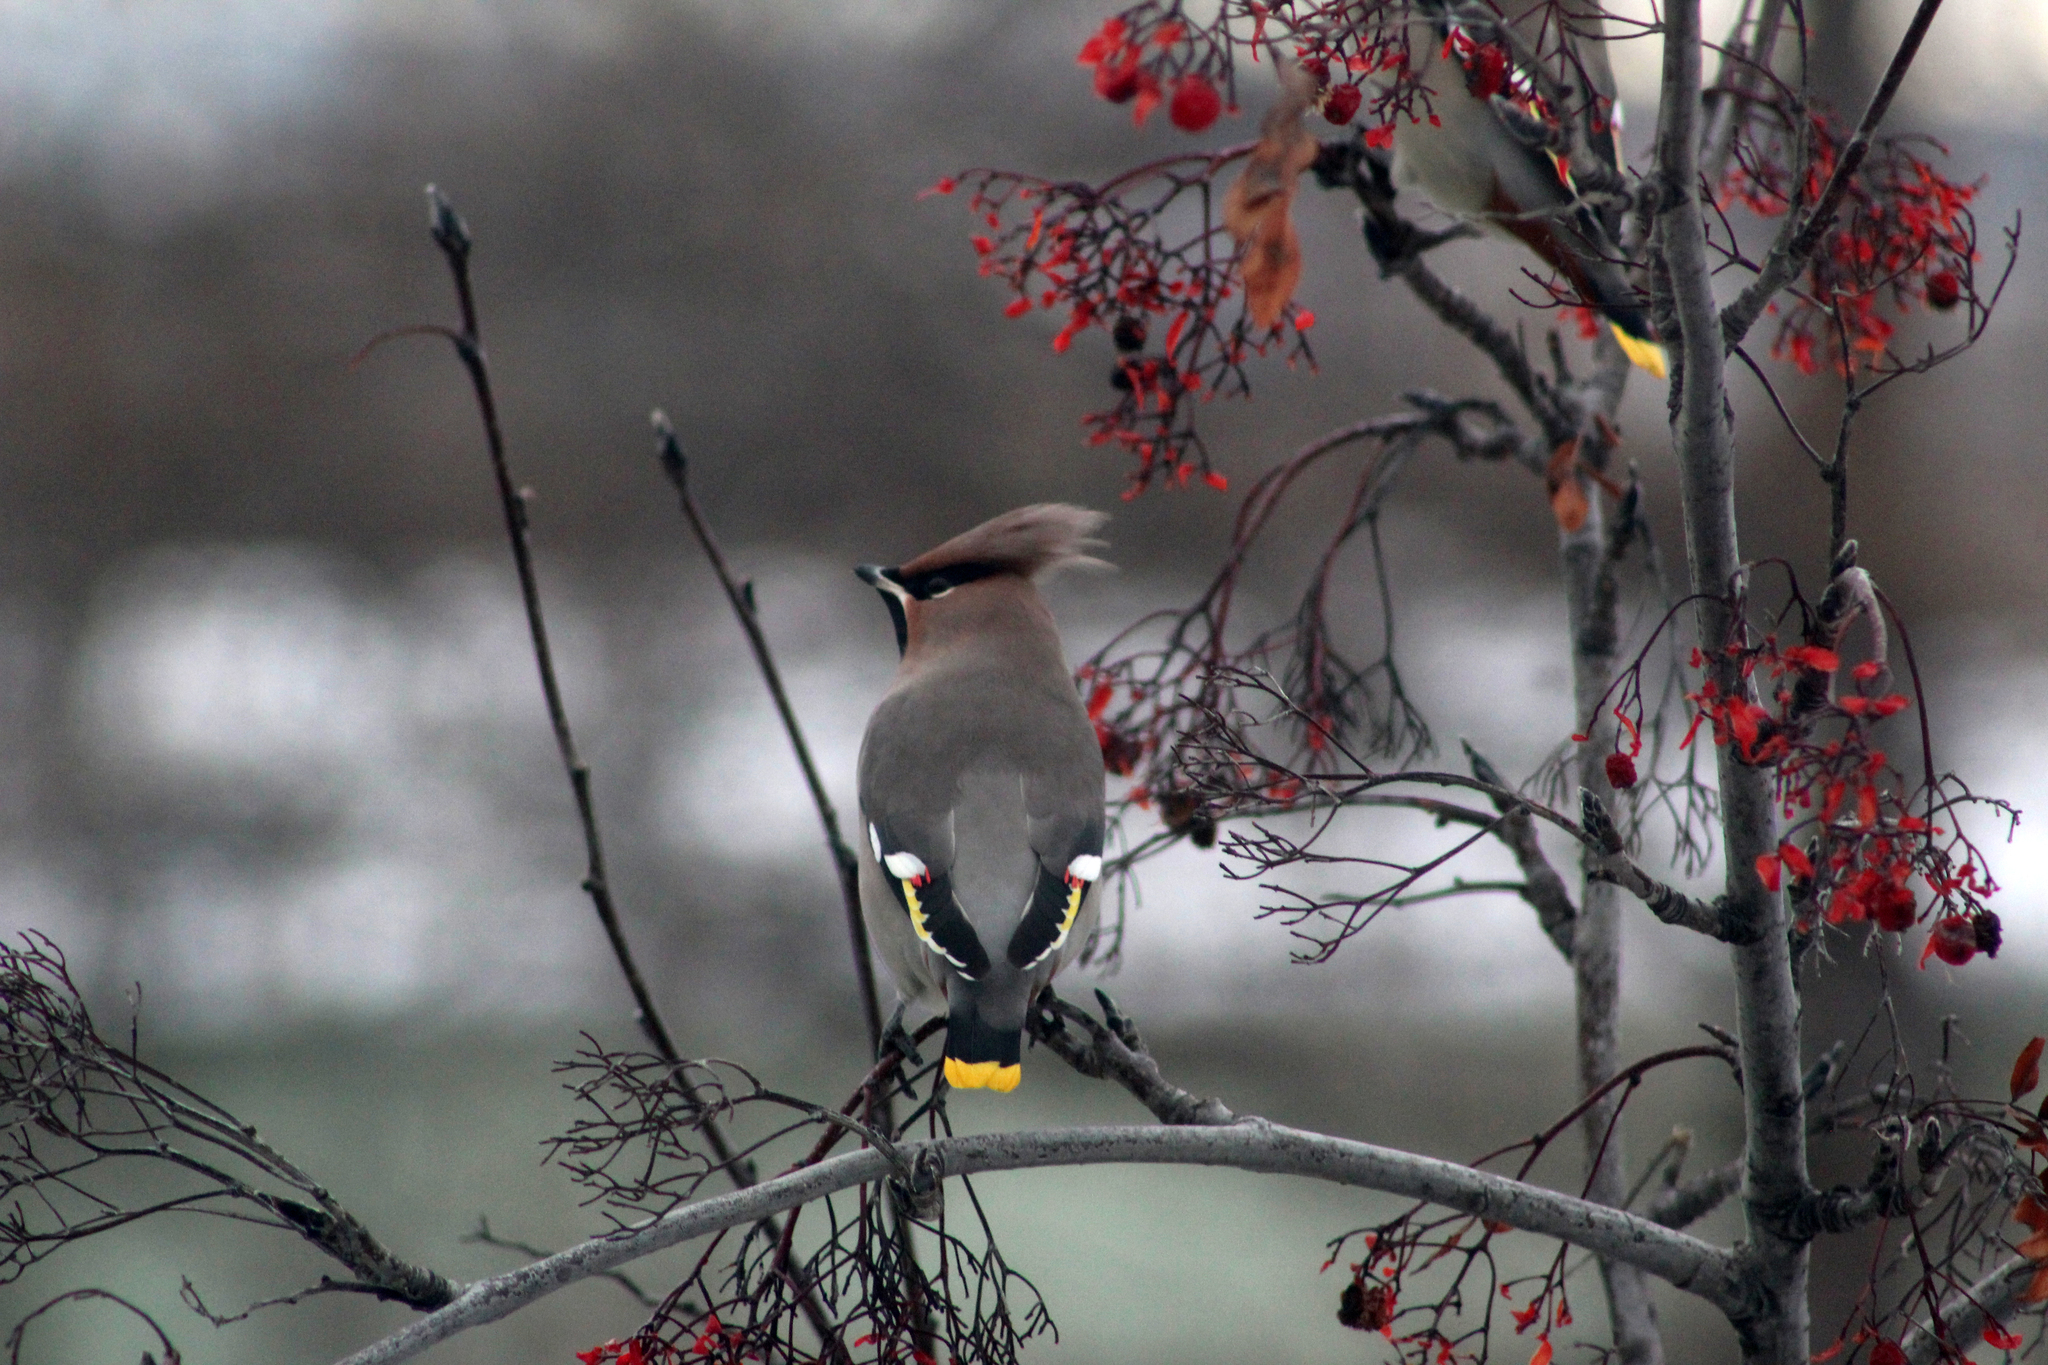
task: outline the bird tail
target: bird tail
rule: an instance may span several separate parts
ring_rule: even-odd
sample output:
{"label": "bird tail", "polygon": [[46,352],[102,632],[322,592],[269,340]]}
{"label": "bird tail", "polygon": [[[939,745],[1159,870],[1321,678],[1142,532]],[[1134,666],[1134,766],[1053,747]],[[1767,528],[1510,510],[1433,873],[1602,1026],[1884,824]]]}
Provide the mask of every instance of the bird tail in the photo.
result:
{"label": "bird tail", "polygon": [[[1578,223],[1515,216],[1502,225],[1563,274],[1584,303],[1598,310],[1607,320],[1614,336],[1630,362],[1660,380],[1668,376],[1667,355],[1623,270],[1601,248],[1603,235],[1591,216],[1581,209]],[[1501,199],[1500,208],[1511,212],[1515,206]]]}
{"label": "bird tail", "polygon": [[1612,334],[1631,363],[1661,380],[1668,376],[1667,355],[1623,271],[1613,262],[1598,254],[1567,253],[1566,273],[1583,298],[1607,319]]}
{"label": "bird tail", "polygon": [[1631,363],[1658,379],[1666,379],[1668,372],[1666,353],[1662,345],[1651,338],[1633,335],[1618,321],[1610,319],[1610,327],[1616,340]]}
{"label": "bird tail", "polygon": [[1006,1094],[1015,1089],[1021,1078],[1021,1029],[996,1027],[984,1019],[971,999],[961,999],[963,992],[955,991],[956,1005],[949,1017],[944,1059],[944,1074],[949,1085],[958,1089],[987,1089]]}

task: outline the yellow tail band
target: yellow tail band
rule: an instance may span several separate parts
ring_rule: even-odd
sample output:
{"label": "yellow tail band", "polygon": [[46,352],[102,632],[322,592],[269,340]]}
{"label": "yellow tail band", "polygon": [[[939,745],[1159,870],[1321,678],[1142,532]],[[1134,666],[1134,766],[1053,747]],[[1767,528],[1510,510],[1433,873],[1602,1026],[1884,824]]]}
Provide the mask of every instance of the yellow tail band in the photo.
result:
{"label": "yellow tail band", "polygon": [[1658,379],[1665,379],[1668,375],[1666,354],[1663,347],[1655,342],[1631,336],[1618,325],[1610,322],[1610,329],[1630,362]]}
{"label": "yellow tail band", "polygon": [[1002,1093],[1013,1091],[1021,1080],[1021,1064],[1002,1064],[994,1061],[968,1062],[948,1055],[944,1060],[944,1074],[949,1086],[958,1089],[987,1089]]}

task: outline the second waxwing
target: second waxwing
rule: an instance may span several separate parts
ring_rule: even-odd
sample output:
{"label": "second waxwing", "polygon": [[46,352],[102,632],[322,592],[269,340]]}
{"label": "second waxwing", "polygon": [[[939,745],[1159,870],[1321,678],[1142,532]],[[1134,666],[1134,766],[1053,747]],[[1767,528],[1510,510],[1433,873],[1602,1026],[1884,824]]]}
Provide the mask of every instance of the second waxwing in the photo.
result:
{"label": "second waxwing", "polygon": [[[1581,201],[1570,164],[1529,134],[1549,117],[1512,54],[1535,50],[1545,37],[1568,54],[1563,67],[1585,125],[1582,144],[1611,169],[1619,167],[1619,106],[1600,28],[1601,12],[1590,0],[1520,7],[1511,21],[1492,0],[1418,0],[1408,42],[1420,83],[1428,90],[1430,119],[1396,118],[1393,136],[1395,182],[1420,191],[1444,212],[1522,242],[1567,279],[1582,301],[1602,313],[1630,361],[1661,379],[1666,374],[1666,355],[1622,268],[1606,224]],[[1566,19],[1570,33],[1543,32]]]}
{"label": "second waxwing", "polygon": [[1073,682],[1054,622],[1033,581],[1058,566],[1084,563],[1102,515],[1069,505],[1036,505],[1007,512],[897,567],[864,566],[857,571],[887,602],[902,660],[895,678],[868,725],[859,758],[860,897],[868,931],[906,999],[947,1016],[944,1074],[953,1087],[1013,1090],[1021,1076],[1021,1040],[1028,1009],[1046,983],[1087,941],[1093,931],[1104,842],[1104,771],[1099,744]]}

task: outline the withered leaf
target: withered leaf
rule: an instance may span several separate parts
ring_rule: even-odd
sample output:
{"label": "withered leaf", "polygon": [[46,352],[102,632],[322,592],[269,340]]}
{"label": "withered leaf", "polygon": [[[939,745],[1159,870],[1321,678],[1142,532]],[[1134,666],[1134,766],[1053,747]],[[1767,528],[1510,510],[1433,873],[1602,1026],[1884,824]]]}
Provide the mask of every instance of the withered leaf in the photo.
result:
{"label": "withered leaf", "polygon": [[1588,498],[1577,476],[1578,439],[1574,437],[1558,446],[1553,453],[1546,470],[1546,486],[1552,510],[1561,530],[1567,534],[1575,533],[1582,528],[1591,510]]}
{"label": "withered leaf", "polygon": [[2025,1045],[2015,1061],[2010,1080],[2010,1100],[2016,1103],[2040,1084],[2040,1063],[2046,1041],[2043,1037],[2036,1036]]}
{"label": "withered leaf", "polygon": [[1295,66],[1282,67],[1282,94],[1262,120],[1260,140],[1224,200],[1224,224],[1244,253],[1242,267],[1248,314],[1257,330],[1266,331],[1278,326],[1302,274],[1300,243],[1290,214],[1299,176],[1317,157],[1317,141],[1301,123],[1316,94],[1313,80]]}

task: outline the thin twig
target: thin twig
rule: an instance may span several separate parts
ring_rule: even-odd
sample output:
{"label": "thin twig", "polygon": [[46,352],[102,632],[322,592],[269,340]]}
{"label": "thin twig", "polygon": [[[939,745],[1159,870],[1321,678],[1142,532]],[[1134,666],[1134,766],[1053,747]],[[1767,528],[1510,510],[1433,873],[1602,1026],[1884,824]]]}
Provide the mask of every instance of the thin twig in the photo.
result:
{"label": "thin twig", "polygon": [[[636,1004],[636,1020],[664,1060],[679,1067],[683,1059],[657,1009],[620,924],[607,879],[588,768],[578,756],[549,644],[532,553],[527,496],[513,481],[483,343],[469,263],[473,240],[465,222],[435,186],[428,186],[431,236],[448,262],[463,322],[460,332],[444,332],[469,375],[483,423],[492,470],[503,512],[550,722],[574,796],[588,860],[583,886],[595,909]],[[743,1190],[754,1182],[748,1164],[737,1160],[723,1129],[707,1113],[701,1126],[706,1140],[734,1184]],[[831,1352],[845,1353],[817,1296],[807,1290],[800,1297],[808,1321]],[[767,1219],[763,1230],[778,1232],[772,1219]]]}
{"label": "thin twig", "polygon": [[662,468],[677,491],[682,512],[713,571],[744,634],[798,762],[817,813],[839,880],[871,1052],[880,1049],[883,1024],[871,951],[862,920],[857,859],[841,833],[837,815],[796,716],[759,619],[750,584],[739,581],[732,572],[711,527],[688,482],[686,460],[672,422],[658,409],[652,416]]}

